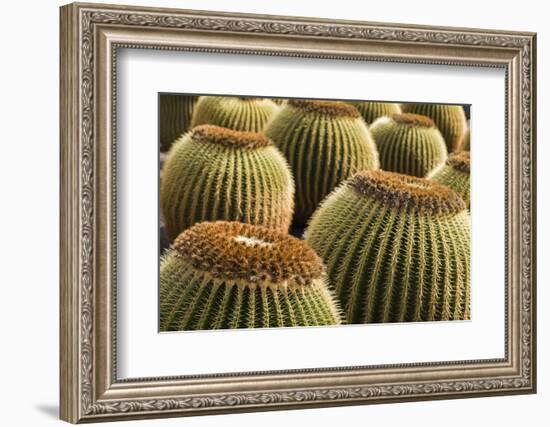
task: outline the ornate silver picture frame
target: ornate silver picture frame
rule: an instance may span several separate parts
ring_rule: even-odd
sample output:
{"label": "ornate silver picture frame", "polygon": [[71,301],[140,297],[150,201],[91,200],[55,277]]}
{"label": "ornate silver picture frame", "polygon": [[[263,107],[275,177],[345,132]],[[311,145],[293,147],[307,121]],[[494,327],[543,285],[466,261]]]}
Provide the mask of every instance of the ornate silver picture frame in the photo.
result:
{"label": "ornate silver picture frame", "polygon": [[[284,17],[74,3],[61,8],[60,119],[61,150],[60,289],[60,418],[71,423],[285,409],[528,393],[536,392],[536,61],[536,34],[528,33]],[[117,376],[116,187],[116,62],[119,49],[145,49],[274,56],[422,64],[501,68],[505,73],[505,175],[501,177],[505,185],[505,273],[505,324],[504,357],[496,359],[302,369],[283,371],[228,373],[171,377],[121,379]]]}

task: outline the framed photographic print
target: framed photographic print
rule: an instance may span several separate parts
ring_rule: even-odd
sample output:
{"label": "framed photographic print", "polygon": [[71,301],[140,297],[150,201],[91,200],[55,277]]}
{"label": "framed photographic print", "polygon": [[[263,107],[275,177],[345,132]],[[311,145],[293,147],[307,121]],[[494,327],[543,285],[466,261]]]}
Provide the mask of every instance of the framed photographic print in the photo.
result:
{"label": "framed photographic print", "polygon": [[60,352],[61,418],[72,423],[84,422],[527,393],[536,391],[535,271],[536,225],[535,140],[536,34],[512,32],[87,4],[73,4],[61,7],[61,347]]}

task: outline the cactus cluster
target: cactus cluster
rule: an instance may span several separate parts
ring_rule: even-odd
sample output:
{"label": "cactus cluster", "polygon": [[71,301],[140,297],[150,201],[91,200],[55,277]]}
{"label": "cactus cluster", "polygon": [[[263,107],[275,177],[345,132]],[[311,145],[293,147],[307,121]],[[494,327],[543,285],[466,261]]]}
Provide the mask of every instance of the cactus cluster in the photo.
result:
{"label": "cactus cluster", "polygon": [[432,120],[425,116],[407,113],[378,118],[371,126],[370,130],[378,149],[381,169],[419,177],[423,177],[436,168],[440,167],[445,161],[447,157],[447,151],[444,139]]}
{"label": "cactus cluster", "polygon": [[465,204],[458,194],[447,187],[424,178],[419,178],[383,171],[365,171],[357,174],[337,188],[323,203],[313,217],[306,231],[306,241],[325,262],[330,281],[340,301],[348,323],[447,320],[470,319],[470,228],[469,215]]}
{"label": "cactus cluster", "polygon": [[409,103],[400,105],[403,112],[424,115],[430,117],[435,123],[441,132],[446,142],[448,152],[452,152],[460,150],[463,143],[464,137],[467,130],[467,123],[464,110],[461,105],[439,104],[417,103]]}
{"label": "cactus cluster", "polygon": [[348,103],[356,107],[366,124],[370,125],[377,119],[384,116],[390,116],[401,113],[401,109],[399,105],[395,103],[381,102],[359,101],[348,101]]}
{"label": "cactus cluster", "polygon": [[449,187],[460,195],[466,204],[467,208],[470,209],[470,153],[467,151],[459,151],[461,152],[451,154],[447,160],[445,165],[428,176],[431,179]]}
{"label": "cactus cluster", "polygon": [[[170,150],[161,154],[160,204],[163,229],[167,238],[160,260],[160,331],[336,325],[361,323],[460,320],[470,319],[470,163],[469,136],[463,107],[452,105],[314,100],[211,96],[160,96],[160,122],[161,150]],[[289,236],[289,229],[303,240]]]}
{"label": "cactus cluster", "polygon": [[188,130],[190,125],[194,107],[199,96],[194,96],[167,94],[163,94],[159,96],[159,122],[160,144],[160,150],[164,152],[168,151],[172,143],[184,133]]}
{"label": "cactus cluster", "polygon": [[279,109],[278,105],[266,98],[244,97],[210,96],[201,96],[197,102],[194,111],[191,124],[192,127],[205,124],[210,124],[231,129],[240,131],[261,132],[269,120]]}
{"label": "cactus cluster", "polygon": [[296,184],[296,197],[294,223],[304,225],[324,197],[328,194],[340,183],[358,171],[379,168],[378,154],[372,138],[356,107],[342,102],[292,99],[282,106],[279,112],[266,127],[265,133],[284,154],[290,165]]}
{"label": "cactus cluster", "polygon": [[169,236],[173,239],[181,232],[200,221],[229,220],[261,225],[287,232],[292,218],[294,184],[287,162],[266,136],[260,133],[235,131],[211,125],[202,125],[194,128],[174,144],[165,163],[160,190],[160,205]]}
{"label": "cactus cluster", "polygon": [[336,325],[342,323],[342,315],[337,302],[328,287],[322,261],[306,243],[282,233],[264,227],[234,222],[219,221],[197,224],[179,235],[168,252],[162,258],[160,272],[160,331],[242,328],[307,326]]}

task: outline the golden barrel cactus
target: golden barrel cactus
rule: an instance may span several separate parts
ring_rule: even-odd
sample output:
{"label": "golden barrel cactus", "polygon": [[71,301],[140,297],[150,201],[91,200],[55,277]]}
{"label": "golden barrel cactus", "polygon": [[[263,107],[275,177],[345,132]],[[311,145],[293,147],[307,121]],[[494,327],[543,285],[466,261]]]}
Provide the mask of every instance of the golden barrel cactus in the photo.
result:
{"label": "golden barrel cactus", "polygon": [[325,262],[330,281],[340,301],[348,323],[400,322],[409,321],[460,320],[470,318],[470,218],[465,204],[458,194],[447,187],[427,179],[382,171],[365,171],[355,175],[340,186],[327,198],[313,216],[306,232],[306,241]]}
{"label": "golden barrel cactus", "polygon": [[461,151],[456,153],[451,154],[447,160],[444,166],[435,171],[430,175],[428,177],[436,181],[449,187],[460,195],[463,199],[468,209],[470,209],[470,152],[466,151]]}
{"label": "golden barrel cactus", "polygon": [[336,325],[342,323],[342,316],[337,302],[327,285],[324,267],[321,260],[305,242],[282,233],[264,227],[234,222],[217,221],[197,224],[180,235],[162,259],[160,270],[160,331],[217,329]]}
{"label": "golden barrel cactus", "polygon": [[160,203],[168,234],[173,239],[184,230],[201,221],[228,220],[262,225],[287,232],[292,218],[293,208],[294,183],[286,160],[269,139],[261,133],[241,132],[210,125],[203,125],[194,128],[175,143],[170,151],[164,167],[160,190]]}
{"label": "golden barrel cactus", "polygon": [[448,152],[453,152],[461,149],[467,129],[467,123],[464,108],[460,105],[440,104],[418,103],[401,104],[401,108],[404,113],[410,113],[424,115],[430,117],[435,123],[441,132],[446,142]]}
{"label": "golden barrel cactus", "polygon": [[378,118],[371,126],[370,130],[378,149],[381,169],[419,177],[423,177],[435,169],[441,167],[447,158],[447,151],[444,139],[432,120],[425,116],[407,113]]}
{"label": "golden barrel cactus", "polygon": [[191,121],[193,110],[199,96],[194,96],[170,94],[161,94],[159,97],[159,122],[160,144],[160,151],[167,152],[173,142],[189,129]]}
{"label": "golden barrel cactus", "polygon": [[241,131],[262,132],[266,124],[279,109],[278,105],[266,98],[222,96],[201,96],[196,104],[193,115],[191,126],[193,127],[205,124],[210,124],[235,130]]}
{"label": "golden barrel cactus", "polygon": [[378,169],[379,165],[378,154],[370,133],[356,108],[346,103],[335,101],[321,101],[292,99],[287,102],[267,126],[265,133],[283,153],[289,162],[296,183],[295,224],[301,225],[305,224],[318,205],[338,184],[360,170]]}
{"label": "golden barrel cactus", "polygon": [[356,107],[360,113],[367,125],[370,125],[377,119],[384,116],[391,116],[395,114],[401,114],[401,109],[399,104],[386,102],[357,101],[356,101],[346,101],[350,104]]}

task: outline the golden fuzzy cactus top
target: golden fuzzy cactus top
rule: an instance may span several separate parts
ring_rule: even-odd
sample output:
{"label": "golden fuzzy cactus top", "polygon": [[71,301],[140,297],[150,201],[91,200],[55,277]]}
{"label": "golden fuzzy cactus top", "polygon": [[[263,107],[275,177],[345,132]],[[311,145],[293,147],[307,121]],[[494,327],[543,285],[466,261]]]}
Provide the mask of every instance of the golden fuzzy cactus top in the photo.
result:
{"label": "golden fuzzy cactus top", "polygon": [[370,130],[379,152],[380,166],[383,170],[407,174],[420,177],[424,177],[433,170],[441,166],[447,158],[447,151],[444,139],[432,120],[426,116],[408,113],[403,113],[377,119],[371,126]]}
{"label": "golden fuzzy cactus top", "polygon": [[300,240],[289,235],[268,228],[236,222],[201,222],[178,236],[172,246],[177,256],[185,258],[195,269],[209,273],[212,277],[225,280],[241,281],[249,286],[255,283],[285,284],[292,286],[309,286],[313,281],[323,278],[324,268],[321,260],[312,249]]}
{"label": "golden fuzzy cactus top", "polygon": [[376,169],[379,167],[378,154],[370,133],[356,108],[346,103],[335,101],[307,100],[292,99],[287,102],[267,126],[265,133],[283,153],[288,160],[296,182],[296,197],[294,222],[299,225],[304,225],[323,198],[341,182],[360,170]]}
{"label": "golden fuzzy cactus top", "polygon": [[457,214],[465,209],[465,204],[458,194],[447,187],[424,179],[380,170],[369,172],[359,172],[347,181],[348,185],[363,195],[377,200],[385,206],[405,210],[413,210],[419,212],[428,212],[438,215]]}
{"label": "golden fuzzy cactus top", "polygon": [[306,240],[325,262],[330,280],[341,302],[348,323],[390,322],[469,319],[470,311],[470,220],[465,204],[458,194],[447,187],[427,179],[382,171],[365,171],[357,174],[345,182],[326,198],[313,216],[306,231]]}
{"label": "golden fuzzy cactus top", "polygon": [[212,125],[203,125],[194,128],[172,146],[164,167],[160,191],[160,203],[169,236],[173,239],[182,231],[200,221],[230,220],[262,225],[287,231],[291,221],[293,208],[294,183],[287,162],[268,137],[260,133],[236,131]]}
{"label": "golden fuzzy cactus top", "polygon": [[235,130],[244,131],[261,132],[264,128],[266,124],[279,109],[278,105],[269,99],[252,97],[216,96],[201,96],[198,101],[194,109],[191,125],[193,127],[204,124],[210,124]]}
{"label": "golden fuzzy cactus top", "polygon": [[341,323],[339,308],[327,286],[324,266],[321,260],[305,242],[285,234],[264,227],[234,222],[217,221],[199,223],[178,236],[171,249],[162,259],[160,296],[161,308],[161,330],[207,329],[257,327],[313,326]]}

